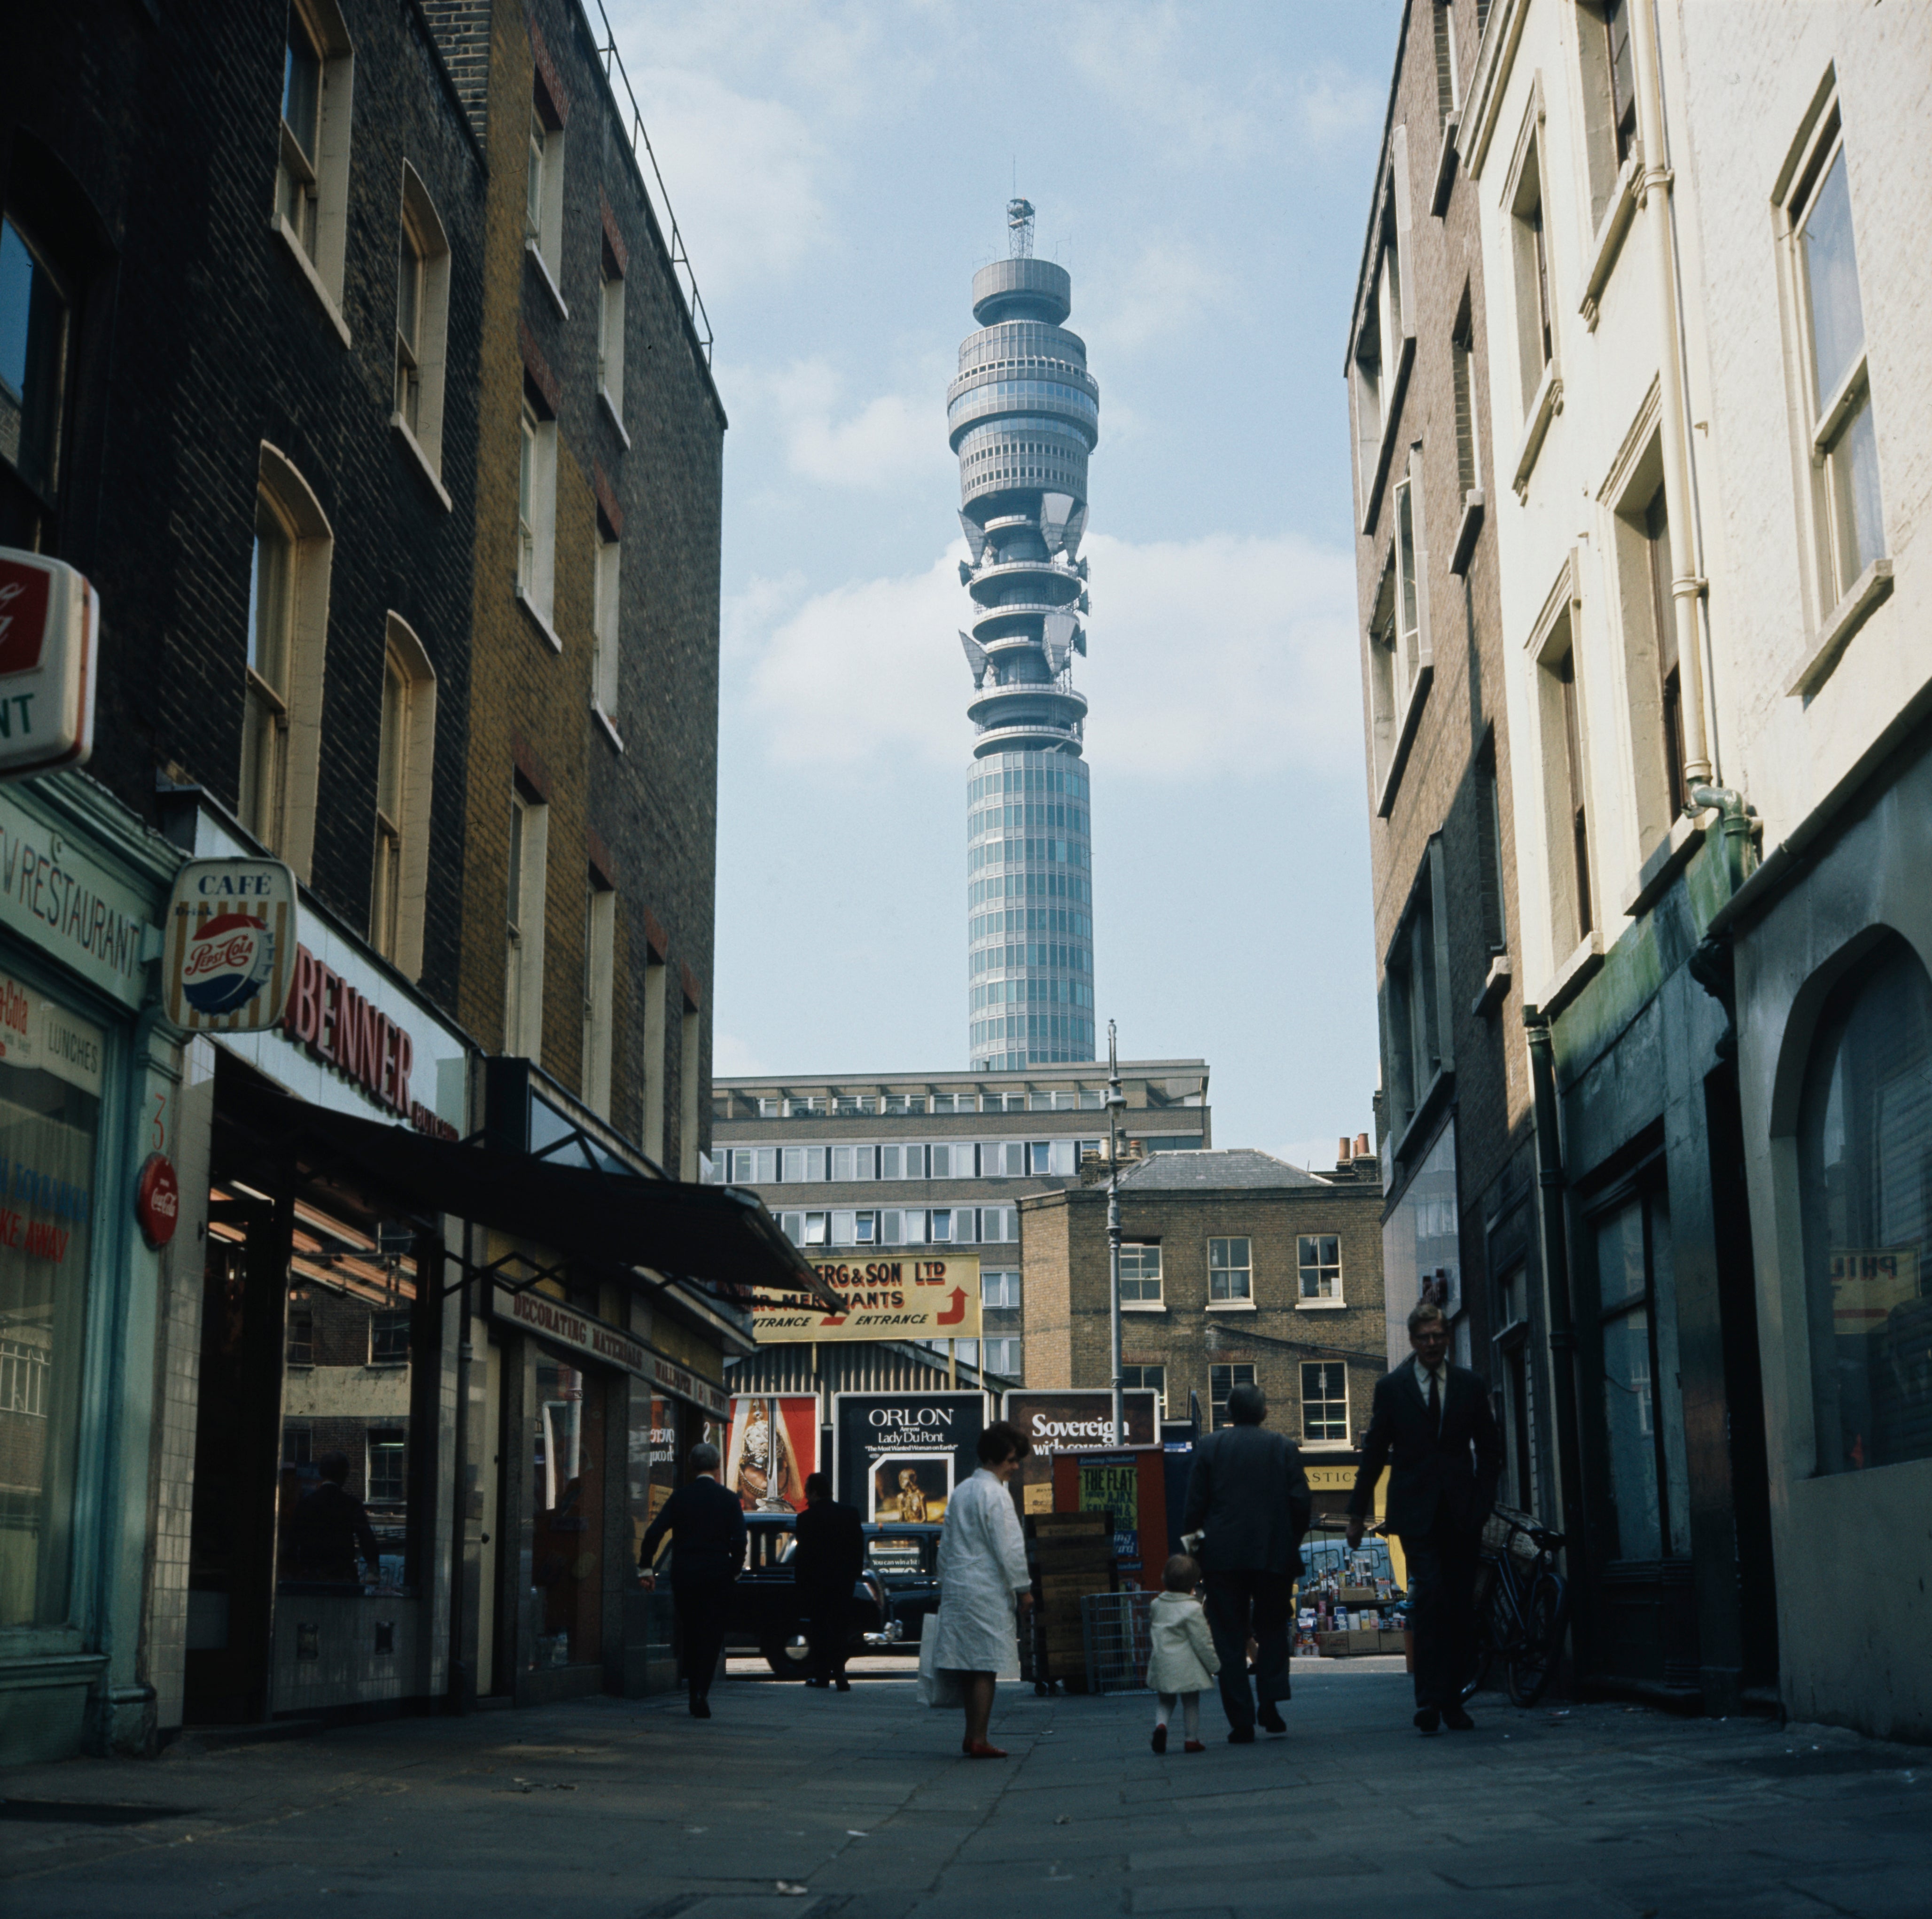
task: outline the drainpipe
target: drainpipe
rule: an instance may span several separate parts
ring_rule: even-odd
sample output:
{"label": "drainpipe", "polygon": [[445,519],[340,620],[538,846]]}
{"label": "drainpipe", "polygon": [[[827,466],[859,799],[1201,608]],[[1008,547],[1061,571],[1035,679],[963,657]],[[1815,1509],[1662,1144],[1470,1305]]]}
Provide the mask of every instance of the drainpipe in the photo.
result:
{"label": "drainpipe", "polygon": [[1576,1372],[1577,1342],[1572,1314],[1563,1200],[1564,1182],[1559,1137],[1552,1039],[1547,1015],[1526,1011],[1525,1020],[1532,1083],[1534,1117],[1538,1156],[1541,1252],[1544,1275],[1558,1479],[1572,1583],[1586,1554]]}
{"label": "drainpipe", "polygon": [[1630,39],[1636,71],[1639,136],[1643,166],[1637,201],[1648,234],[1660,292],[1660,423],[1678,656],[1682,680],[1681,706],[1684,721],[1684,785],[1686,791],[1711,782],[1714,771],[1708,747],[1698,602],[1706,584],[1697,572],[1678,320],[1679,297],[1670,211],[1674,173],[1667,164],[1654,0],[1634,0]]}

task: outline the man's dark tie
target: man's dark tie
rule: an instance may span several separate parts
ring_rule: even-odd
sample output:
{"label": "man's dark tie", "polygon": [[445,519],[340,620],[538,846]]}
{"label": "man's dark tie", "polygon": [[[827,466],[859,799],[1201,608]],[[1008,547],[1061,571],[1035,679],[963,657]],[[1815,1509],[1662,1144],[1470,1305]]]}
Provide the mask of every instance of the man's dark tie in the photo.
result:
{"label": "man's dark tie", "polygon": [[1436,1369],[1430,1368],[1429,1371],[1429,1385],[1427,1398],[1427,1408],[1432,1431],[1439,1432],[1441,1421],[1440,1415],[1439,1375]]}

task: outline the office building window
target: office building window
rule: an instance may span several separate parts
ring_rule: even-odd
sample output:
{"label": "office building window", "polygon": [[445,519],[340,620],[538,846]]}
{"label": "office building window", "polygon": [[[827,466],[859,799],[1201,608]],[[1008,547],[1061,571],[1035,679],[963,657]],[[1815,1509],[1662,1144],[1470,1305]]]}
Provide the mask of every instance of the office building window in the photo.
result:
{"label": "office building window", "polygon": [[314,1316],[312,1308],[306,1304],[292,1303],[288,1315],[286,1347],[286,1363],[291,1366],[309,1367],[314,1364],[315,1346]]}
{"label": "office building window", "polygon": [[617,716],[620,684],[622,542],[610,536],[600,510],[594,575],[592,698],[597,709],[614,723]]}
{"label": "office building window", "polygon": [[875,1177],[877,1149],[869,1145],[832,1147],[831,1179],[835,1182],[868,1181]]}
{"label": "office building window", "polygon": [[313,1438],[311,1426],[304,1422],[286,1422],[283,1431],[282,1463],[284,1466],[303,1467],[313,1462]]}
{"label": "office building window", "polygon": [[626,283],[607,240],[604,248],[601,272],[598,342],[598,366],[600,389],[614,422],[622,429],[624,404]]}
{"label": "office building window", "polygon": [[557,644],[551,632],[554,602],[557,430],[555,419],[546,417],[536,400],[526,392],[521,416],[518,504],[518,555],[517,590],[542,623],[547,639]]}
{"label": "office building window", "polygon": [[1210,1430],[1220,1430],[1232,1423],[1227,1412],[1227,1402],[1234,1386],[1256,1383],[1256,1368],[1252,1363],[1214,1364],[1210,1368]]}
{"label": "office building window", "polygon": [[368,1436],[367,1505],[372,1509],[404,1508],[406,1503],[406,1434],[402,1428],[370,1428]]}
{"label": "office building window", "polygon": [[1328,1444],[1346,1443],[1348,1438],[1347,1378],[1345,1362],[1304,1362],[1300,1368],[1304,1443]]}
{"label": "office building window", "polygon": [[1534,401],[1544,374],[1555,356],[1555,336],[1538,140],[1532,137],[1528,145],[1510,201],[1512,215],[1516,326],[1522,404],[1526,411]]}
{"label": "office building window", "polygon": [[528,134],[525,218],[526,246],[542,267],[549,290],[561,305],[561,242],[563,214],[565,134],[562,118],[539,73],[535,77]]}
{"label": "office building window", "polygon": [[1123,1305],[1158,1306],[1162,1303],[1162,1281],[1160,1246],[1158,1243],[1124,1242],[1120,1249],[1120,1293]]}
{"label": "office building window", "polygon": [[989,1338],[982,1341],[984,1371],[1015,1382],[1023,1378],[1022,1340],[1017,1337]]}
{"label": "office building window", "polygon": [[393,612],[388,617],[379,739],[374,871],[371,890],[370,944],[410,978],[421,972],[428,862],[429,811],[435,740],[436,680],[426,651],[412,629]]}
{"label": "office building window", "polygon": [[1214,1239],[1209,1240],[1210,1303],[1251,1301],[1252,1298],[1250,1242],[1247,1238]]}
{"label": "office building window", "polygon": [[370,1364],[387,1365],[406,1363],[410,1357],[410,1331],[411,1315],[408,1309],[375,1311],[370,1315]]}
{"label": "office building window", "polygon": [[1342,1298],[1339,1236],[1330,1235],[1298,1236],[1299,1295],[1302,1299],[1340,1302]]}
{"label": "office building window", "polygon": [[504,1052],[533,1059],[541,1059],[544,917],[548,809],[520,783],[513,782],[506,864],[506,941]]}
{"label": "office building window", "polygon": [[1018,1271],[1006,1269],[982,1271],[982,1304],[985,1308],[1016,1309],[1021,1305],[1021,1278]]}
{"label": "office building window", "polygon": [[1444,123],[1460,104],[1452,7],[1449,0],[1433,0],[1433,49],[1438,125]]}
{"label": "office building window", "polygon": [[1122,1384],[1125,1390],[1152,1390],[1156,1395],[1156,1416],[1157,1422],[1167,1419],[1165,1365],[1122,1365]]}
{"label": "office building window", "polygon": [[1478,458],[1478,423],[1474,389],[1474,344],[1468,299],[1466,293],[1451,336],[1451,358],[1453,393],[1455,418],[1458,491],[1462,499],[1481,486]]}
{"label": "office building window", "polygon": [[352,83],[352,53],[345,25],[334,0],[292,0],[287,10],[279,150],[275,177],[274,211],[277,229],[302,263],[346,342],[346,329],[340,316],[346,242]]}

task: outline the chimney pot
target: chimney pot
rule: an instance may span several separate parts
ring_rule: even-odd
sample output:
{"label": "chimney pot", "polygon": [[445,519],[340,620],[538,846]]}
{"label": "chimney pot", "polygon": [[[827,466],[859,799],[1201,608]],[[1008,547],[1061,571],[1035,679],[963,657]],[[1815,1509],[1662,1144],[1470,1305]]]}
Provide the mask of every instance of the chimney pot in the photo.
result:
{"label": "chimney pot", "polygon": [[1370,1145],[1369,1137],[1365,1131],[1356,1136],[1354,1147],[1354,1155],[1358,1158],[1372,1157]]}

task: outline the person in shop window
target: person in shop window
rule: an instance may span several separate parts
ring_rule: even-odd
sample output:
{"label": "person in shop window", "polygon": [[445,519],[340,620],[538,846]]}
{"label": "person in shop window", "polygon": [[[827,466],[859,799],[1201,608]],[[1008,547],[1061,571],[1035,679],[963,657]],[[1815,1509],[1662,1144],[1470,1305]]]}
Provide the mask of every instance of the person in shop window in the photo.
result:
{"label": "person in shop window", "polygon": [[380,1583],[380,1549],[363,1503],[346,1490],[351,1462],[344,1453],[332,1452],[315,1462],[320,1483],[298,1503],[291,1527],[291,1546],[296,1576],[302,1580],[356,1584],[358,1552],[367,1566],[369,1584]]}
{"label": "person in shop window", "polygon": [[808,1684],[823,1689],[834,1685],[840,1692],[850,1690],[845,1670],[854,1586],[863,1572],[865,1554],[862,1523],[856,1509],[833,1499],[830,1476],[816,1471],[804,1482],[807,1505],[795,1523],[794,1570],[801,1609],[806,1615],[814,1671]]}
{"label": "person in shop window", "polygon": [[748,1531],[740,1500],[718,1482],[722,1455],[716,1446],[704,1441],[691,1449],[687,1461],[694,1478],[674,1492],[646,1530],[640,1546],[640,1579],[646,1590],[654,1590],[656,1576],[653,1561],[667,1533],[673,1542],[670,1582],[682,1638],[692,1716],[706,1719],[712,1716],[708,1695],[724,1643],[730,1588],[743,1567]]}

